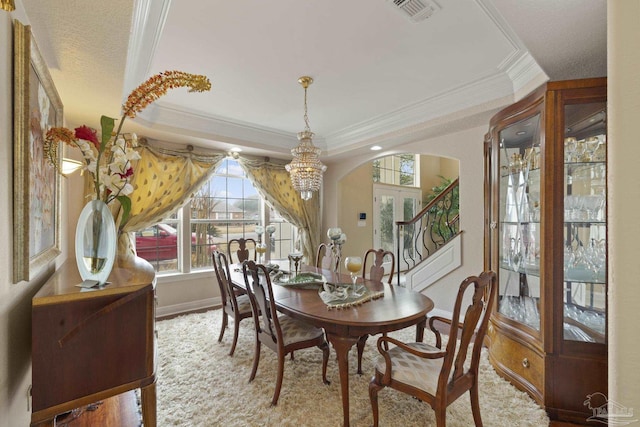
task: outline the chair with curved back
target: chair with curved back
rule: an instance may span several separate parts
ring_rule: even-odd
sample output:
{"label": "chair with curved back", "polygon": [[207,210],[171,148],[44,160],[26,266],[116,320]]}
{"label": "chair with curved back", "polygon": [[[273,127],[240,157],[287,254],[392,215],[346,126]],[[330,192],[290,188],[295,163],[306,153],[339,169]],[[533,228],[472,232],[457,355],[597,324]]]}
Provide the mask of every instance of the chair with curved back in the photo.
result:
{"label": "chair with curved back", "polygon": [[[237,263],[240,264],[244,261],[251,259],[256,260],[257,258],[257,250],[256,252],[257,242],[252,238],[235,238],[229,240],[227,246],[227,252],[229,260],[233,260],[233,251],[237,246],[237,250],[235,250],[235,254],[237,259]],[[250,249],[253,249],[253,255],[251,258],[251,253]]]}
{"label": "chair with curved back", "polygon": [[390,269],[388,277],[388,283],[392,285],[393,276],[395,269],[395,255],[390,251],[382,249],[372,249],[367,250],[363,258],[363,264],[362,275],[363,279],[366,279],[368,261],[373,254],[373,263],[369,270],[369,280],[375,280],[382,281],[382,280],[386,273],[383,265],[385,258],[390,258]]}
{"label": "chair with curved back", "polygon": [[[371,248],[365,252],[363,259],[362,278],[371,280],[382,281],[385,275],[384,262],[386,257],[390,262],[390,269],[388,277],[388,283],[392,285],[393,276],[395,269],[395,255],[390,251],[382,249],[375,249]],[[357,344],[358,364],[357,373],[361,375],[362,371],[361,367],[362,361],[362,357],[367,339],[368,339],[369,335],[363,335],[359,340]],[[373,261],[368,272],[369,274],[367,278],[367,267],[369,258]]]}
{"label": "chair with curved back", "polygon": [[255,377],[259,363],[261,346],[263,344],[277,353],[278,363],[278,369],[275,389],[271,404],[276,406],[279,396],[283,379],[285,359],[286,355],[296,350],[316,346],[323,351],[322,372],[322,379],[325,384],[329,384],[326,375],[329,353],[329,347],[323,329],[315,327],[307,323],[277,312],[271,281],[265,266],[250,260],[243,263],[243,271],[247,292],[250,298],[256,331],[256,345],[252,370],[249,381],[251,382]]}
{"label": "chair with curved back", "polygon": [[227,257],[221,252],[215,250],[212,255],[214,268],[217,280],[220,288],[220,292],[222,303],[222,324],[218,342],[222,341],[228,322],[229,317],[233,317],[234,327],[234,334],[232,344],[229,354],[231,357],[235,350],[239,333],[239,325],[241,320],[247,318],[252,317],[252,311],[248,294],[237,295],[237,291],[230,280],[230,272]]}
{"label": "chair with curved back", "polygon": [[337,271],[340,261],[340,256],[334,250],[333,244],[321,243],[318,247],[316,255],[316,267],[324,269],[333,271]]}
{"label": "chair with curved back", "polygon": [[[481,427],[482,423],[479,404],[478,385],[478,369],[482,345],[488,326],[489,317],[495,296],[495,272],[485,271],[479,275],[466,278],[461,284],[457,295],[451,320],[435,316],[430,317],[429,325],[436,337],[435,347],[422,342],[404,343],[390,337],[379,337],[377,346],[381,356],[375,366],[375,373],[369,385],[369,392],[373,415],[373,426],[378,427],[378,392],[386,386],[408,394],[429,404],[435,413],[436,425],[442,427],[446,426],[446,407],[468,390],[470,394],[470,399],[475,426]],[[434,324],[436,320],[450,324],[449,339],[446,347],[442,350],[442,338]],[[471,301],[464,314],[464,320],[460,322],[463,300],[466,293],[471,293]],[[468,367],[465,366],[472,338],[474,342]],[[396,344],[389,351],[383,348],[385,343]]]}

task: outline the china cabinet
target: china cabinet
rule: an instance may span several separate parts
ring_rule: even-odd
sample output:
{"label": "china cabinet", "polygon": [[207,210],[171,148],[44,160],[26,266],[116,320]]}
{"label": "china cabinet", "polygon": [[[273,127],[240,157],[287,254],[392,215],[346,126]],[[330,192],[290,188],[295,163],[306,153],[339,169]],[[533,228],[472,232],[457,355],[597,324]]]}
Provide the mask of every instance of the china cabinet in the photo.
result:
{"label": "china cabinet", "polygon": [[596,392],[607,393],[607,289],[606,78],[547,83],[522,100],[495,115],[485,138],[485,265],[498,273],[498,298],[492,314],[488,335],[489,358],[498,373],[529,394],[555,419],[584,423],[593,411],[584,404],[588,395]]}

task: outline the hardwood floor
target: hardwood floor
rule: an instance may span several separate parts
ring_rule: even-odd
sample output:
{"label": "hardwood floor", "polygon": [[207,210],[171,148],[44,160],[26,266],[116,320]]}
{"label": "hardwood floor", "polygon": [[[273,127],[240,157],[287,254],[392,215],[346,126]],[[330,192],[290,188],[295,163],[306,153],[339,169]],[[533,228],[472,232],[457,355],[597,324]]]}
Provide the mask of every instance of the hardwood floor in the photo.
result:
{"label": "hardwood floor", "polygon": [[56,418],[56,427],[85,427],[108,426],[131,427],[140,427],[141,421],[137,406],[136,397],[134,391],[131,391],[79,409],[65,415],[61,415]]}

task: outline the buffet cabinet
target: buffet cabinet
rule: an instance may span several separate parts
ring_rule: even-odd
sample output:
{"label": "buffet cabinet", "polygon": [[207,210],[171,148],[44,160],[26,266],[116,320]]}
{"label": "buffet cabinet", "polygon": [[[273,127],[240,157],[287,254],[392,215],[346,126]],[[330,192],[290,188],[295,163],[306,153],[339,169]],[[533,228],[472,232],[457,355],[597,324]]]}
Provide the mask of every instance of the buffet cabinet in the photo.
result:
{"label": "buffet cabinet", "polygon": [[498,273],[498,301],[492,312],[488,334],[489,359],[498,373],[529,394],[546,410],[551,418],[584,424],[593,411],[584,404],[589,394],[598,392],[607,394],[607,238],[606,78],[548,82],[522,100],[498,113],[492,118],[485,142],[485,266]]}
{"label": "buffet cabinet", "polygon": [[155,350],[155,273],[151,265],[141,258],[135,258],[126,263],[120,263],[113,268],[108,285],[95,289],[86,289],[78,286],[82,281],[74,259],[65,262],[32,298],[32,426],[54,426],[57,415],[137,388],[141,388],[141,402],[144,426],[156,426]]}

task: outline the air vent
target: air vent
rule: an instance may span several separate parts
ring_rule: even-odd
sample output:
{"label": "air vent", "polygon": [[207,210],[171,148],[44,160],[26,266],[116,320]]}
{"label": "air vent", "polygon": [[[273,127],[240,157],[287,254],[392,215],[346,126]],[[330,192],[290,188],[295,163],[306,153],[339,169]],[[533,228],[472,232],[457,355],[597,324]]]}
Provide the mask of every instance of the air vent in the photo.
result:
{"label": "air vent", "polygon": [[427,19],[441,8],[434,2],[430,0],[387,0],[392,4],[394,8],[400,11],[413,22],[419,22]]}

